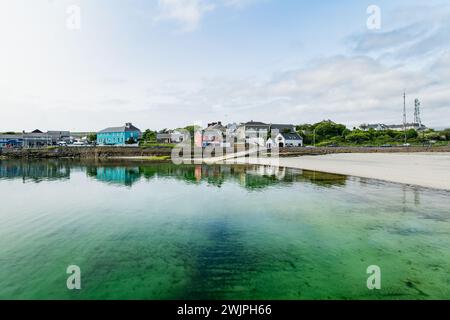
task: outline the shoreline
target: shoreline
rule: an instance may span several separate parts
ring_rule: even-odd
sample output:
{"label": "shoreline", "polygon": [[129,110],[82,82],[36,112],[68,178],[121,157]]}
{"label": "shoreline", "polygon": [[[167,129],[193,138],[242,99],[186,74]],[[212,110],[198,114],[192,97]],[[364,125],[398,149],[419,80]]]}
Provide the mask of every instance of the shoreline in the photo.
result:
{"label": "shoreline", "polygon": [[[118,146],[114,147],[102,146],[96,147],[56,147],[33,149],[0,149],[0,157],[10,159],[8,158],[16,159],[20,158],[29,159],[68,158],[115,158],[156,157],[171,156],[173,149],[164,147],[138,147],[134,146],[128,147]],[[279,156],[283,158],[286,157],[311,156],[334,154],[366,154],[387,153],[391,154],[404,153],[450,153],[450,145],[444,146],[429,147],[425,146],[397,147],[391,147],[387,148],[379,147],[319,147],[315,148],[301,147],[279,148]],[[193,152],[192,156],[196,155]],[[242,152],[238,150],[235,152]]]}
{"label": "shoreline", "polygon": [[[350,154],[333,154],[313,156],[307,156],[273,159],[268,158],[254,159],[238,159],[237,163],[246,161],[251,164],[268,165],[345,175],[379,180],[434,189],[450,191],[450,153],[377,153],[373,154],[355,153]],[[231,160],[225,163],[233,163]]]}
{"label": "shoreline", "polygon": [[[343,148],[292,148],[288,150],[280,150],[280,157],[275,159],[265,158],[242,158],[219,161],[209,158],[206,162],[204,158],[202,163],[246,164],[266,165],[284,167],[359,177],[436,189],[450,191],[450,151],[449,147],[437,148],[384,149],[374,148],[353,148],[350,152]],[[52,159],[109,160],[138,161],[153,163],[170,162],[171,149],[157,148],[58,148],[54,149],[9,150],[0,154],[0,160],[16,159],[29,160]]]}

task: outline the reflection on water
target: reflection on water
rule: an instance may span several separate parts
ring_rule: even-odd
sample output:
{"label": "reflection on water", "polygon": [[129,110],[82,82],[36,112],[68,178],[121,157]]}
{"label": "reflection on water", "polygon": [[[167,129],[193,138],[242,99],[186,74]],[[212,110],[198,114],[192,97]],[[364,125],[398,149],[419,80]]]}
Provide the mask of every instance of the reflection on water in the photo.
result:
{"label": "reflection on water", "polygon": [[150,180],[156,178],[172,178],[191,183],[206,182],[211,185],[219,187],[226,181],[234,181],[248,189],[262,189],[273,185],[300,182],[310,182],[324,187],[339,186],[345,186],[347,176],[315,172],[289,168],[251,165],[237,165],[233,166],[221,165],[188,165],[178,166],[168,163],[149,164],[136,162],[111,161],[91,162],[80,163],[68,161],[39,161],[35,162],[19,161],[0,161],[0,179],[14,179],[19,178],[25,181],[38,182],[44,180],[70,179],[71,170],[85,171],[88,176],[102,182],[130,187],[142,179]]}
{"label": "reflection on water", "polygon": [[43,180],[48,180],[69,179],[71,166],[67,163],[54,161],[37,161],[33,162],[19,161],[0,161],[0,179],[10,179],[21,178],[24,182],[28,181],[39,182]]}
{"label": "reflection on water", "polygon": [[[179,166],[168,163],[151,164],[138,161],[0,161],[0,299],[445,299],[450,297],[450,193],[361,178],[266,166],[187,165]],[[82,273],[82,290],[78,292],[66,290],[66,267],[73,264],[80,266]],[[377,264],[382,270],[382,291],[367,290],[367,268]]]}

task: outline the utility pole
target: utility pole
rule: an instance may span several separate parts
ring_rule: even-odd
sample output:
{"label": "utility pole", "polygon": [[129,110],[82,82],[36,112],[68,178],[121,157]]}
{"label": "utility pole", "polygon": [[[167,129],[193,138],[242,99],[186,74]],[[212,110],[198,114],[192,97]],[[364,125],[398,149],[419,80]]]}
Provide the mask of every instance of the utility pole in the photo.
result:
{"label": "utility pole", "polygon": [[317,127],[315,127],[313,131],[313,145],[315,148],[316,144],[316,131]]}
{"label": "utility pole", "polygon": [[406,91],[405,89],[403,97],[404,101],[403,112],[403,118],[404,134],[405,144],[407,143],[407,139],[406,124],[407,119],[406,112]]}

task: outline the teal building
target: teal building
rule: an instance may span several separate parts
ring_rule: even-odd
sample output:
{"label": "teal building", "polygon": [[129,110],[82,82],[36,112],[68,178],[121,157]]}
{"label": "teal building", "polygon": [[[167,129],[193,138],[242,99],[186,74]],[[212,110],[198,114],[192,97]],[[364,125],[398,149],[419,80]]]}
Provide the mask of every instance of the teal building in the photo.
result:
{"label": "teal building", "polygon": [[137,143],[141,135],[141,131],[130,123],[126,123],[125,126],[119,127],[113,127],[104,129],[97,133],[97,145],[123,145]]}

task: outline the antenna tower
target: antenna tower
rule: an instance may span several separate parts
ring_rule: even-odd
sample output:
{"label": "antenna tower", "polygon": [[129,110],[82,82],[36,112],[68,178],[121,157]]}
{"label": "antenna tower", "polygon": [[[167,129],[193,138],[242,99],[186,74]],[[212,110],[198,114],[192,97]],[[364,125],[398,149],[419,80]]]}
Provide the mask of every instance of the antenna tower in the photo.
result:
{"label": "antenna tower", "polygon": [[407,119],[406,110],[406,91],[405,89],[403,96],[404,103],[403,108],[403,121],[404,135],[405,145],[407,142],[407,134],[406,130],[407,122],[406,124]]}
{"label": "antenna tower", "polygon": [[414,123],[419,125],[420,128],[422,126],[421,117],[421,112],[420,110],[421,104],[419,100],[419,99],[416,98],[415,101],[415,106],[414,119]]}

